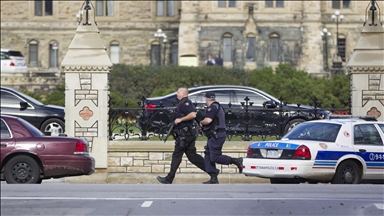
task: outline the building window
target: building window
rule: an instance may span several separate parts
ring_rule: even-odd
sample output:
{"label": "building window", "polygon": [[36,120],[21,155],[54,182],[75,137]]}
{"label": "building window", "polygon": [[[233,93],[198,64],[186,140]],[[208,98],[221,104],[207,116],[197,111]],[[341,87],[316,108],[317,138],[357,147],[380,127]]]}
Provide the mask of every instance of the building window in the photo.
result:
{"label": "building window", "polygon": [[112,0],[96,0],[96,16],[114,16],[114,1]]}
{"label": "building window", "polygon": [[335,9],[350,8],[350,0],[333,0],[332,3],[332,8]]}
{"label": "building window", "polygon": [[52,0],[35,0],[35,16],[51,16],[53,14],[52,11]]}
{"label": "building window", "polygon": [[57,68],[58,66],[58,42],[56,41],[52,41],[49,45],[49,64],[50,68]]}
{"label": "building window", "polygon": [[346,39],[344,38],[338,38],[337,40],[338,54],[342,59],[344,63],[345,61],[346,45]]}
{"label": "building window", "polygon": [[236,0],[219,0],[218,3],[218,7],[236,7]]}
{"label": "building window", "polygon": [[178,44],[179,43],[175,42],[171,44],[171,51],[170,56],[171,64],[176,65],[178,65]]}
{"label": "building window", "polygon": [[32,41],[29,42],[29,65],[32,67],[37,67],[38,65],[38,45],[37,41],[32,40]]}
{"label": "building window", "polygon": [[246,60],[249,61],[255,61],[255,37],[247,37],[246,40]]}
{"label": "building window", "polygon": [[119,44],[116,42],[114,42],[110,44],[110,59],[113,64],[118,64],[119,62]]}
{"label": "building window", "polygon": [[223,38],[223,61],[232,61],[232,35],[228,34],[225,34]]}
{"label": "building window", "polygon": [[152,44],[151,47],[151,65],[160,66],[161,66],[160,61],[160,46],[157,44]]}
{"label": "building window", "polygon": [[265,7],[268,8],[283,8],[284,6],[284,0],[266,0],[265,3]]}
{"label": "building window", "polygon": [[167,1],[159,0],[156,2],[157,12],[157,16],[175,16],[175,1]]}
{"label": "building window", "polygon": [[270,61],[273,62],[278,62],[279,60],[279,36],[276,34],[272,34],[270,37]]}

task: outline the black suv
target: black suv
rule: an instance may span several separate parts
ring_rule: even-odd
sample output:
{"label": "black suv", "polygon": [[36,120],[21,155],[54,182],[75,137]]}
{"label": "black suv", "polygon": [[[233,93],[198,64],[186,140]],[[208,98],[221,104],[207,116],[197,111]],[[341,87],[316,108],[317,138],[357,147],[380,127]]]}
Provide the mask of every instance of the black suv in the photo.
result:
{"label": "black suv", "polygon": [[[290,104],[281,103],[278,99],[260,90],[254,88],[243,86],[221,85],[207,86],[194,87],[189,89],[189,98],[196,106],[197,115],[196,120],[202,120],[205,113],[206,105],[204,96],[206,92],[214,92],[216,96],[216,100],[221,104],[226,112],[226,120],[227,130],[242,134],[247,130],[251,134],[258,134],[267,128],[269,134],[279,134],[279,129],[285,134],[295,126],[305,121],[325,118],[325,117],[332,113],[330,111],[319,109],[309,106]],[[172,93],[163,97],[147,98],[144,102],[145,112],[137,117],[137,125],[141,130],[145,129],[146,131],[158,133],[164,126],[168,126],[172,118],[172,111],[175,107],[177,103],[177,98],[176,93]],[[282,128],[277,128],[282,124]],[[248,128],[244,127],[248,124]]]}
{"label": "black suv", "polygon": [[42,131],[46,135],[65,133],[64,117],[65,113],[63,107],[51,105],[46,105],[29,96],[10,88],[5,87],[1,86],[1,115],[10,115],[20,117],[24,119]]}

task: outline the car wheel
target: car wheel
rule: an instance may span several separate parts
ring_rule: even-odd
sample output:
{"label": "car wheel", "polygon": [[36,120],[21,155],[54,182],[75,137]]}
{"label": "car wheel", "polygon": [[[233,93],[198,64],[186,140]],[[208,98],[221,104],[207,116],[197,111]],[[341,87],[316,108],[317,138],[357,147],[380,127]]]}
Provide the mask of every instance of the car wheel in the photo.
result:
{"label": "car wheel", "polygon": [[355,162],[351,161],[346,161],[344,162],[343,162],[337,167],[336,172],[332,180],[331,181],[332,184],[359,184],[361,180],[361,170],[357,164]]}
{"label": "car wheel", "polygon": [[40,175],[40,171],[38,163],[32,158],[28,156],[23,155],[19,155],[14,157],[8,161],[5,167],[5,171],[4,175],[5,181],[9,184],[40,184],[42,180],[41,181]]}
{"label": "car wheel", "polygon": [[294,119],[289,122],[288,123],[285,128],[284,133],[285,134],[292,130],[294,127],[301,123],[305,122],[305,120],[303,119]]}
{"label": "car wheel", "polygon": [[294,179],[290,179],[276,178],[270,178],[270,183],[273,184],[299,184],[300,182]]}
{"label": "car wheel", "polygon": [[59,119],[55,118],[53,118],[45,121],[42,125],[40,129],[46,136],[49,136],[53,134],[57,135],[65,132],[65,125],[63,121]]}

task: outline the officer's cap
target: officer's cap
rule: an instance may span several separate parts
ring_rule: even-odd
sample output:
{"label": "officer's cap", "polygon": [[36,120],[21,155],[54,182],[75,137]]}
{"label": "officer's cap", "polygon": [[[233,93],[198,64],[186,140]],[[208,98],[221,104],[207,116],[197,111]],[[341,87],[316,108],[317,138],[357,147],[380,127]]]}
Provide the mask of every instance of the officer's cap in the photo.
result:
{"label": "officer's cap", "polygon": [[215,93],[213,92],[207,92],[205,95],[206,99],[207,98],[215,99]]}

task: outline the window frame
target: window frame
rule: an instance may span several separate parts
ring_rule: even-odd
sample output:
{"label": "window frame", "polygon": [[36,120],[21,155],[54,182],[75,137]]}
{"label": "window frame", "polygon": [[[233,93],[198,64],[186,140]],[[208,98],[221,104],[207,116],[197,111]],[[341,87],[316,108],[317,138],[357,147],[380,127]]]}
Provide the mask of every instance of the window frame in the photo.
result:
{"label": "window frame", "polygon": [[[280,61],[279,57],[280,53],[279,47],[280,41],[280,36],[276,33],[272,33],[269,37],[269,62],[278,62]],[[275,60],[272,55],[275,54],[271,52],[276,52],[276,60]],[[273,40],[276,40],[276,47],[274,47]]]}
{"label": "window frame", "polygon": [[265,8],[284,8],[286,7],[285,2],[284,0],[265,0],[264,5],[265,3]]}
{"label": "window frame", "polygon": [[[233,44],[232,41],[233,37],[232,34],[227,33],[225,34],[224,34],[222,38],[223,44],[223,52],[222,54],[223,62],[232,62],[233,59],[232,54],[232,48]],[[229,41],[229,45],[226,45],[226,41]],[[226,50],[227,52],[226,54]],[[228,56],[229,54],[229,58]]]}
{"label": "window frame", "polygon": [[[95,0],[95,16],[102,17],[114,17],[115,15],[116,2],[113,0]],[[100,14],[98,10],[99,4],[101,2],[102,2],[102,6],[101,11],[102,13]],[[112,9],[109,9],[109,3],[113,4],[112,5]]]}
{"label": "window frame", "polygon": [[[118,42],[114,41],[110,43],[109,52],[110,56],[109,54],[110,59],[113,64],[119,64],[120,62],[120,46]],[[116,47],[117,49],[115,52],[112,48],[112,47]],[[117,62],[114,62],[114,59],[117,59]]]}
{"label": "window frame", "polygon": [[[54,4],[53,0],[36,0],[32,3],[34,3],[34,16],[40,17],[49,16],[53,16],[53,4]],[[40,13],[37,13],[37,9],[41,10],[40,11]],[[41,5],[37,5],[38,3],[39,1]],[[49,8],[50,7],[50,11],[47,11]],[[49,5],[50,3],[50,6]]]}
{"label": "window frame", "polygon": [[178,43],[177,41],[170,43],[170,64],[174,65],[178,65]]}
{"label": "window frame", "polygon": [[[256,60],[256,37],[252,35],[250,35],[246,37],[246,51],[245,56],[246,62],[255,62]],[[253,56],[253,60],[248,60],[248,56],[250,47],[250,43],[249,39],[253,39],[253,45],[252,43],[253,50],[253,54],[251,50],[250,52],[251,52]]]}
{"label": "window frame", "polygon": [[346,38],[341,36],[340,35],[338,39],[337,37],[337,50],[338,48],[337,52],[339,56],[340,56],[344,63],[346,60]]}
{"label": "window frame", "polygon": [[[31,40],[30,42],[29,40],[28,47],[28,65],[31,67],[37,67],[39,66],[38,61],[39,57],[38,59],[39,49],[39,43],[35,40]],[[31,48],[31,46],[36,47],[36,51],[32,51]],[[35,60],[36,62],[36,64],[31,64],[32,60]]]}
{"label": "window frame", "polygon": [[[52,68],[56,68],[60,67],[57,65],[59,65],[58,60],[58,53],[59,55],[58,47],[56,48],[58,49],[53,49],[53,44],[56,43],[57,43],[58,46],[58,43],[57,41],[51,41],[49,44],[49,67]],[[56,54],[54,57],[53,54]],[[56,50],[55,52],[52,50]],[[56,63],[56,65],[53,64]],[[54,62],[55,61],[57,62]]]}
{"label": "window frame", "polygon": [[[172,0],[157,0],[155,4],[156,12],[156,17],[175,17],[176,15],[176,7],[177,9],[176,1]],[[159,14],[159,8],[162,8],[162,14]],[[158,5],[161,3],[162,3],[162,5]],[[171,8],[169,7],[173,7],[173,9]]]}
{"label": "window frame", "polygon": [[[351,9],[351,2],[352,4],[351,0],[332,0],[331,3],[331,8],[334,9]],[[346,6],[345,8],[346,4],[348,4],[347,8]]]}
{"label": "window frame", "polygon": [[150,64],[156,66],[161,66],[161,60],[159,55],[160,49],[160,44],[156,43],[152,43],[150,49]]}

